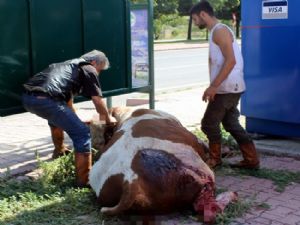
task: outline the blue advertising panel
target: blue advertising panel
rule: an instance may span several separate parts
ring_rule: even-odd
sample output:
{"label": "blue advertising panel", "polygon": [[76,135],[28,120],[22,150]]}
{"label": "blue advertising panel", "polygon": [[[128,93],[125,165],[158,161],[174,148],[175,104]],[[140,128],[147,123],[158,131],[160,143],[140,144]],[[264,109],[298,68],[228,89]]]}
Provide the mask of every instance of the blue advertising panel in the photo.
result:
{"label": "blue advertising panel", "polygon": [[149,85],[149,45],[148,22],[148,9],[131,9],[131,38],[132,60],[132,87],[141,87]]}

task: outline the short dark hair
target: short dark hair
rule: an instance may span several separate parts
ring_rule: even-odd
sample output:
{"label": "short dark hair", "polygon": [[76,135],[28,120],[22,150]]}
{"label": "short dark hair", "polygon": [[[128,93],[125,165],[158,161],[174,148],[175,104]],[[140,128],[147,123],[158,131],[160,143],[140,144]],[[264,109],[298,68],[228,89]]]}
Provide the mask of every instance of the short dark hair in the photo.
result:
{"label": "short dark hair", "polygon": [[212,7],[209,2],[205,0],[201,0],[201,1],[194,5],[190,10],[190,15],[197,14],[198,14],[202,11],[203,11],[210,15],[210,16],[214,16],[214,11]]}

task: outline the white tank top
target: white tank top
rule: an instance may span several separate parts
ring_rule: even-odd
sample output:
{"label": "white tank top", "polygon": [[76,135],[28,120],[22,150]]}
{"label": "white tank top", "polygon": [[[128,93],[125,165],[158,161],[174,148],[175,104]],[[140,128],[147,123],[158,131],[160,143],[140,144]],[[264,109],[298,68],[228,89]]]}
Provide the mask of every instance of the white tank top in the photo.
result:
{"label": "white tank top", "polygon": [[220,28],[225,27],[231,32],[233,38],[233,42],[232,44],[234,52],[236,63],[234,67],[228,76],[221,84],[218,88],[217,91],[218,94],[233,93],[239,93],[245,91],[245,86],[243,70],[243,58],[238,44],[235,38],[233,31],[227,26],[225,24],[217,23],[212,29],[210,33],[209,40],[209,49],[210,71],[210,82],[212,83],[219,73],[222,67],[224,62],[224,58],[219,46],[214,43],[213,38],[213,34],[215,30]]}

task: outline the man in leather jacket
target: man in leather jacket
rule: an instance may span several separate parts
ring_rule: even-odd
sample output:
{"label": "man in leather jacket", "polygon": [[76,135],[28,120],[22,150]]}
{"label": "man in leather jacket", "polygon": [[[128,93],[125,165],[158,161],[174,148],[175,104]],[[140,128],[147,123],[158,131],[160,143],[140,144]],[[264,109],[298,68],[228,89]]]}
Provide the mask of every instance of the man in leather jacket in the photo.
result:
{"label": "man in leather jacket", "polygon": [[63,130],[67,133],[72,140],[75,152],[76,182],[78,186],[86,186],[88,182],[88,174],[92,164],[91,147],[91,139],[89,127],[83,122],[77,116],[73,107],[73,99],[75,95],[80,95],[91,98],[96,110],[101,118],[105,118],[106,124],[111,124],[115,122],[114,118],[110,116],[105,103],[102,98],[102,94],[98,78],[99,73],[103,70],[109,69],[109,60],[102,51],[94,50],[85,54],[79,58],[59,63],[52,64],[42,71],[36,74],[23,85],[25,90],[22,97],[24,108],[28,111],[48,120],[51,130],[52,139],[55,147],[52,157],[56,158],[70,151],[63,145]]}

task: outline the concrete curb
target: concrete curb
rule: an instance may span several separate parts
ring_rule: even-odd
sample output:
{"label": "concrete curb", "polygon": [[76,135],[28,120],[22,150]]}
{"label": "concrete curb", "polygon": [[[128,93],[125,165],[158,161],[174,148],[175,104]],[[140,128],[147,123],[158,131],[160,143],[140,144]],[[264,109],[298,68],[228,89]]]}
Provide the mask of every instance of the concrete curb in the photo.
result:
{"label": "concrete curb", "polygon": [[206,48],[208,47],[208,43],[188,43],[190,44],[181,43],[175,44],[177,43],[173,43],[169,44],[155,44],[154,47],[154,51],[159,51],[176,50],[191,49],[202,48]]}

